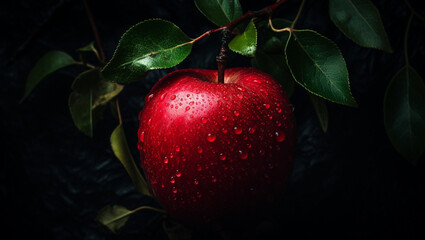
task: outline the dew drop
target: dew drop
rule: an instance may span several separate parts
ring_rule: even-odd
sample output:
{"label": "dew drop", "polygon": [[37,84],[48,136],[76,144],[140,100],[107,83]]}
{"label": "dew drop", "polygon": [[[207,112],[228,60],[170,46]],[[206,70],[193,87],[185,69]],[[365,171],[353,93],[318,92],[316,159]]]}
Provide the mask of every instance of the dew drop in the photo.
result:
{"label": "dew drop", "polygon": [[286,136],[285,137],[285,133],[281,131],[277,131],[276,133],[275,131],[275,138],[277,142],[282,142],[284,141]]}
{"label": "dew drop", "polygon": [[165,156],[163,160],[164,165],[165,164],[168,164],[169,160],[168,161],[168,157]]}
{"label": "dew drop", "polygon": [[277,107],[276,110],[279,114],[280,113],[282,112],[281,108]]}
{"label": "dew drop", "polygon": [[199,181],[196,179],[194,179],[194,184],[197,185],[199,184]]}
{"label": "dew drop", "polygon": [[270,108],[270,104],[264,104],[265,108],[268,109]]}
{"label": "dew drop", "polygon": [[202,194],[198,192],[197,192],[196,196],[198,199],[202,198]]}
{"label": "dew drop", "polygon": [[139,138],[141,142],[144,142],[144,137],[145,133],[143,130],[140,134]]}
{"label": "dew drop", "polygon": [[176,146],[175,149],[176,152],[180,152],[181,148],[178,146]]}
{"label": "dew drop", "polygon": [[214,142],[216,139],[216,135],[209,133],[207,136],[207,141],[210,142]]}
{"label": "dew drop", "polygon": [[243,87],[238,87],[237,89],[243,92],[245,92],[247,90]]}
{"label": "dew drop", "polygon": [[226,101],[230,100],[229,99],[229,97],[227,96],[223,96],[223,99]]}
{"label": "dew drop", "polygon": [[239,99],[243,99],[243,95],[241,94],[237,94],[237,96]]}
{"label": "dew drop", "polygon": [[222,120],[225,121],[227,120],[227,116],[222,116]]}
{"label": "dew drop", "polygon": [[178,191],[177,188],[173,187],[172,193],[173,192],[175,195]]}
{"label": "dew drop", "polygon": [[262,82],[260,80],[256,79],[253,80],[254,83],[258,83],[261,84]]}
{"label": "dew drop", "polygon": [[222,132],[225,133],[229,132],[228,131],[226,128],[222,128]]}
{"label": "dew drop", "polygon": [[241,150],[239,150],[239,158],[243,159],[247,159],[248,155],[248,153]]}
{"label": "dew drop", "polygon": [[202,123],[206,124],[208,121],[209,120],[205,117],[204,117],[201,119]]}
{"label": "dew drop", "polygon": [[276,120],[276,125],[279,127],[282,125],[281,122],[277,121]]}
{"label": "dew drop", "polygon": [[213,183],[217,182],[217,178],[213,176],[212,177],[212,181]]}
{"label": "dew drop", "polygon": [[220,153],[219,158],[222,162],[223,161],[226,159],[226,156],[222,153]]}
{"label": "dew drop", "polygon": [[239,116],[241,114],[239,112],[235,110],[234,113],[235,116]]}
{"label": "dew drop", "polygon": [[192,101],[188,103],[190,104],[188,105],[192,105],[190,106],[194,105],[194,101]]}
{"label": "dew drop", "polygon": [[172,175],[170,182],[172,184],[176,183],[175,182],[175,180],[173,176]]}
{"label": "dew drop", "polygon": [[143,146],[143,144],[140,140],[137,145],[138,150],[142,150]]}
{"label": "dew drop", "polygon": [[197,169],[198,172],[202,171],[202,167],[200,166],[198,166]]}
{"label": "dew drop", "polygon": [[190,96],[190,94],[187,94],[188,99]]}
{"label": "dew drop", "polygon": [[190,107],[188,105],[185,109],[185,111],[189,111],[190,109]]}
{"label": "dew drop", "polygon": [[237,134],[238,135],[242,133],[242,128],[239,127],[239,128],[235,126],[233,130],[235,134]]}
{"label": "dew drop", "polygon": [[146,99],[145,101],[148,102],[153,98],[154,94],[150,94]]}
{"label": "dew drop", "polygon": [[203,153],[203,150],[201,146],[199,146],[197,147],[197,151],[199,154]]}
{"label": "dew drop", "polygon": [[256,129],[255,125],[254,127],[250,127],[248,130],[249,134],[253,134],[256,130]]}
{"label": "dew drop", "polygon": [[147,122],[147,125],[150,125],[152,120],[150,117]]}
{"label": "dew drop", "polygon": [[160,99],[162,102],[167,94],[167,92],[163,93],[160,97]]}
{"label": "dew drop", "polygon": [[175,173],[176,177],[181,177],[182,174],[181,173],[179,170],[176,170],[176,175]]}

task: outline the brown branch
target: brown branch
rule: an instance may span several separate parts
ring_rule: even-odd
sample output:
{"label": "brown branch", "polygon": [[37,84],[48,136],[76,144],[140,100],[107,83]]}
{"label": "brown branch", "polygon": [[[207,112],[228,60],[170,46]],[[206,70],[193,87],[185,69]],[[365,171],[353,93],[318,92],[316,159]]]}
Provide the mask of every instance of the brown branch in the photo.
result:
{"label": "brown branch", "polygon": [[83,2],[85,6],[86,12],[89,19],[90,24],[92,28],[93,33],[95,38],[96,43],[99,50],[101,61],[104,65],[106,62],[106,57],[103,48],[99,33],[96,25],[94,21],[94,18],[90,8],[88,4],[87,0],[83,0]]}

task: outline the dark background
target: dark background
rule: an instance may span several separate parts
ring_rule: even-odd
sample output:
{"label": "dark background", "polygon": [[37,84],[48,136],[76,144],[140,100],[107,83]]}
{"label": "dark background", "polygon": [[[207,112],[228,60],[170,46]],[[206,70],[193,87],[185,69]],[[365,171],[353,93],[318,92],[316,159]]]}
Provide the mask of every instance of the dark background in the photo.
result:
{"label": "dark background", "polygon": [[[155,222],[158,218],[157,214],[147,211],[135,215],[117,236],[99,227],[94,220],[98,211],[107,204],[120,204],[132,209],[142,205],[157,205],[150,199],[137,193],[125,171],[110,149],[109,136],[118,122],[106,111],[102,122],[97,126],[93,139],[86,137],[74,127],[67,105],[72,80],[84,68],[71,66],[50,76],[37,87],[24,103],[19,104],[27,74],[38,59],[49,50],[63,50],[78,59],[75,49],[86,45],[94,39],[82,1],[78,0],[57,1],[53,0],[33,1],[1,1],[0,12],[2,29],[0,49],[1,59],[0,118],[1,122],[0,209],[2,236],[12,235],[14,239],[25,236],[38,237],[45,239],[154,239],[166,237]],[[424,160],[415,168],[400,157],[390,144],[384,130],[382,108],[385,89],[392,76],[403,66],[403,39],[409,11],[403,1],[393,0],[373,1],[379,10],[394,50],[393,54],[359,47],[340,33],[328,17],[327,0],[308,1],[296,27],[313,29],[335,41],[344,55],[350,75],[351,89],[360,107],[355,109],[327,102],[330,117],[328,133],[323,133],[305,91],[298,87],[291,101],[295,108],[298,127],[298,148],[293,174],[285,198],[269,219],[269,227],[258,238],[279,236],[283,239],[299,239],[305,237],[328,237],[367,239],[425,239],[425,213]],[[195,37],[215,27],[198,12],[192,1],[157,1],[153,0],[111,1],[91,0],[90,5],[101,36],[107,57],[111,57],[121,35],[132,25],[149,18],[162,18],[172,21],[191,37]],[[190,56],[175,68],[150,72],[144,80],[128,85],[120,96],[121,109],[126,133],[133,155],[138,156],[136,145],[137,115],[143,104],[144,97],[155,82],[166,73],[183,68],[215,68],[215,56],[218,52],[219,38],[213,36],[196,43]],[[425,78],[425,24],[414,18],[409,38],[409,55],[412,66]],[[276,17],[294,18],[300,1],[291,0],[275,13]],[[275,1],[242,1],[243,11],[259,9]],[[249,59],[230,54],[229,66],[249,66]],[[219,236],[206,230],[195,233],[199,239]],[[425,15],[421,0],[411,1],[419,12]]]}

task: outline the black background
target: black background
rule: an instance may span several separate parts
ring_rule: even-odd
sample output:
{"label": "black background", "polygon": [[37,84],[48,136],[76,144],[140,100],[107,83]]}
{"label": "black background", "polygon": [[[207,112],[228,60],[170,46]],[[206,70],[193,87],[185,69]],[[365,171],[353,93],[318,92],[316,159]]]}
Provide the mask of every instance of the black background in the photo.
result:
{"label": "black background", "polygon": [[[71,66],[50,76],[37,87],[24,103],[19,104],[27,74],[38,59],[49,50],[63,50],[78,59],[75,49],[86,45],[94,39],[82,1],[76,0],[58,1],[50,0],[38,1],[1,1],[0,13],[2,29],[0,49],[1,83],[0,94],[1,146],[0,187],[2,228],[1,235],[7,236],[11,233],[14,239],[28,235],[45,239],[149,239],[166,238],[155,222],[159,215],[146,211],[133,217],[117,236],[101,228],[94,222],[97,212],[107,204],[121,204],[131,209],[143,205],[158,206],[150,199],[137,193],[121,164],[113,155],[109,143],[109,136],[118,122],[106,111],[103,121],[96,128],[93,139],[86,137],[74,127],[67,106],[72,80],[84,68]],[[352,92],[360,107],[356,109],[327,102],[329,113],[329,129],[326,135],[322,132],[309,99],[304,90],[298,87],[291,101],[295,108],[298,127],[298,145],[296,161],[290,185],[282,202],[269,219],[271,223],[267,230],[255,237],[279,236],[283,239],[299,239],[305,237],[328,237],[367,239],[425,239],[425,215],[424,160],[415,168],[400,157],[392,147],[384,131],[382,108],[385,89],[391,78],[404,64],[403,39],[409,11],[403,1],[393,0],[373,1],[379,10],[394,50],[393,54],[359,47],[340,33],[328,17],[327,0],[308,1],[296,27],[313,29],[335,41],[344,55],[349,72]],[[191,37],[195,37],[215,27],[198,12],[192,1],[158,1],[154,0],[110,1],[91,0],[90,5],[101,36],[107,57],[111,57],[121,35],[132,25],[149,18],[162,18],[172,21]],[[183,68],[215,68],[215,58],[220,44],[218,36],[213,36],[196,43],[190,56],[175,68],[150,72],[144,80],[128,85],[120,97],[124,126],[133,155],[137,156],[137,114],[142,107],[144,97],[155,82],[166,73]],[[425,79],[425,23],[414,19],[409,38],[409,57],[412,65]],[[275,13],[276,17],[294,18],[300,1],[291,0]],[[243,11],[260,9],[274,1],[242,1]],[[249,66],[249,59],[231,54],[228,66]],[[210,231],[198,231],[194,237],[215,239],[218,235]],[[411,2],[424,16],[425,10],[419,0]]]}

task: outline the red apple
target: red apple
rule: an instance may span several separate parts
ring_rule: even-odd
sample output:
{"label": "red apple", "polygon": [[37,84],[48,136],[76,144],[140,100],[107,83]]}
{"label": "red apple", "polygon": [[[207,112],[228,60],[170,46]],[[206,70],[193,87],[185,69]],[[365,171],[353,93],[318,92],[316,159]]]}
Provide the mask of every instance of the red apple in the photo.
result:
{"label": "red apple", "polygon": [[141,165],[144,170],[152,192],[159,202],[172,217],[187,223],[196,223],[219,220],[227,217],[253,212],[263,206],[271,204],[280,197],[289,178],[294,155],[296,137],[294,127],[294,116],[287,97],[277,82],[268,75],[253,68],[226,69],[224,83],[214,83],[218,71],[201,69],[191,69],[175,71],[162,78],[152,89],[146,98],[144,107],[139,116],[140,123],[138,135],[141,158]]}

